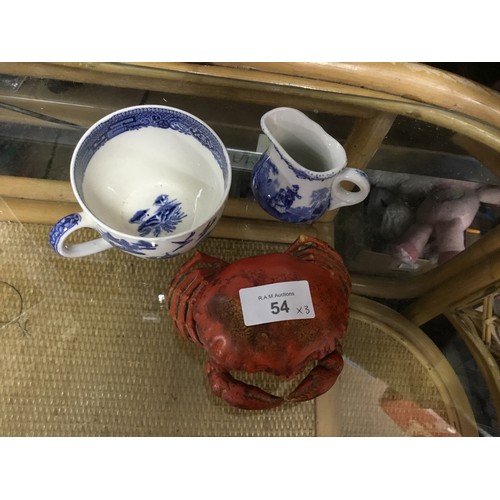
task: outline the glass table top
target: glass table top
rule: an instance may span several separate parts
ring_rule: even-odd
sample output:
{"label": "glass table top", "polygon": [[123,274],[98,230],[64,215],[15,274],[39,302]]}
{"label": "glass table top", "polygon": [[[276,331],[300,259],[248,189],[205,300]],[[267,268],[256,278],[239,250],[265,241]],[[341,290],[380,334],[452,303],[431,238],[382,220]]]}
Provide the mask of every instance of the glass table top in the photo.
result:
{"label": "glass table top", "polygon": [[[483,287],[479,258],[492,259],[499,253],[495,229],[500,218],[499,129],[491,115],[475,115],[467,109],[447,109],[426,96],[419,99],[317,77],[215,65],[134,63],[84,64],[0,64],[0,282],[1,403],[0,435],[130,436],[498,436],[498,363],[500,347],[496,313],[499,309],[497,276]],[[257,255],[283,253],[302,234],[323,240],[339,252],[353,280],[349,327],[343,342],[344,368],[332,389],[316,399],[273,409],[252,411],[232,408],[211,393],[204,371],[207,352],[177,334],[164,299],[172,278],[190,254],[156,262],[140,259],[114,249],[85,258],[69,259],[58,256],[48,244],[49,228],[63,216],[80,210],[71,188],[69,164],[77,142],[91,125],[116,109],[143,104],[158,104],[182,109],[204,120],[219,136],[229,152],[233,176],[229,197],[220,221],[198,250],[228,262]],[[349,166],[365,170],[371,184],[370,195],[361,203],[329,212],[313,224],[287,224],[275,220],[257,205],[250,187],[253,168],[268,146],[261,127],[262,115],[280,105],[299,109],[345,146]],[[391,250],[417,222],[419,207],[438,192],[449,202],[472,197],[477,206],[467,227],[461,229],[465,250],[448,261],[440,261],[439,235],[434,228],[413,260],[401,259]],[[286,393],[297,383],[260,373],[237,375],[277,393]],[[94,237],[88,230],[75,233],[75,242]],[[458,292],[460,281],[460,272],[471,294]],[[488,188],[489,197],[478,198]]]}

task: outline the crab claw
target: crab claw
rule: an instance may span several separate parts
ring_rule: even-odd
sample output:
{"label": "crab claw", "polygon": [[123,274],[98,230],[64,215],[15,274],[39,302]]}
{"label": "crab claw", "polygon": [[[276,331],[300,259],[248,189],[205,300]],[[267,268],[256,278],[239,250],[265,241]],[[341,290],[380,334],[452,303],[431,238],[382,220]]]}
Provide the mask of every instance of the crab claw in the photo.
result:
{"label": "crab claw", "polygon": [[283,398],[270,394],[255,386],[243,382],[236,379],[227,371],[222,370],[213,363],[208,361],[206,368],[206,373],[208,377],[211,389],[215,395],[223,399],[231,405],[243,409],[251,410],[268,409],[275,408],[284,402]]}
{"label": "crab claw", "polygon": [[341,354],[339,350],[335,350],[320,360],[317,364],[302,381],[292,393],[290,393],[286,399],[289,401],[298,402],[306,401],[315,398],[328,391],[335,383],[343,368],[344,362]]}

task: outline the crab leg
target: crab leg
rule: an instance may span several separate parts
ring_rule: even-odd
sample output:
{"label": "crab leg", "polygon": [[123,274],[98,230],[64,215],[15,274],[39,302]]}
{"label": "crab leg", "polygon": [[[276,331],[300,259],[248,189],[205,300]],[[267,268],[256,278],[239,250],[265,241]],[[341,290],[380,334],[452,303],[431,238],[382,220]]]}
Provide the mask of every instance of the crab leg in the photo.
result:
{"label": "crab leg", "polygon": [[225,261],[205,254],[201,252],[196,252],[191,259],[190,259],[181,266],[170,284],[169,289],[170,294],[177,287],[179,283],[185,276],[187,274],[197,266],[200,264],[206,264],[215,266],[219,268],[228,264]]}
{"label": "crab leg", "polygon": [[322,358],[292,393],[290,393],[286,399],[289,401],[298,402],[306,401],[317,397],[326,392],[334,385],[343,368],[344,362],[340,351],[336,350]]}
{"label": "crab leg", "polygon": [[306,251],[313,248],[328,255],[331,259],[342,263],[342,260],[339,254],[329,245],[325,242],[312,236],[300,235],[285,252],[296,255],[303,251]]}
{"label": "crab leg", "polygon": [[243,409],[251,410],[268,409],[275,408],[284,402],[283,398],[275,396],[255,386],[245,383],[234,378],[230,373],[219,368],[213,363],[209,361],[206,366],[206,372],[212,392],[217,396],[223,399],[231,405]]}
{"label": "crab leg", "polygon": [[196,332],[195,326],[193,322],[191,311],[191,306],[194,302],[195,298],[203,288],[205,273],[206,269],[201,270],[194,270],[187,275],[184,280],[179,283],[170,295],[169,313],[181,335],[195,342],[199,342]]}
{"label": "crab leg", "polygon": [[315,238],[309,236],[301,235],[297,239],[285,252],[291,254],[300,259],[317,264],[326,269],[331,271],[335,274],[340,276],[341,280],[346,288],[345,292],[350,293],[351,289],[351,281],[350,276],[339,254],[324,242]]}
{"label": "crab leg", "polygon": [[344,266],[343,261],[339,254],[332,248],[328,244],[323,241],[309,236],[301,235],[296,240],[285,252],[306,260],[316,260],[316,258],[323,257],[323,262],[330,262],[339,265],[342,269]]}
{"label": "crab leg", "polygon": [[[192,258],[181,267],[169,286],[167,297],[170,315],[179,331],[183,336],[195,342],[199,342],[192,315],[192,305],[208,280],[219,271],[221,267],[228,265],[223,260],[211,257],[198,251]],[[207,266],[202,266],[199,264],[207,264]]]}

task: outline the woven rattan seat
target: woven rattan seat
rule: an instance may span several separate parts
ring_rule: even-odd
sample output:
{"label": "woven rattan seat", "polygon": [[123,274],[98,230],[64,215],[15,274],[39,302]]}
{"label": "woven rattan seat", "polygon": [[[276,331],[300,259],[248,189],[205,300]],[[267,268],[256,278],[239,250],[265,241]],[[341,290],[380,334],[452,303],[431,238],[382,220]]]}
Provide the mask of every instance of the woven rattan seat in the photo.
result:
{"label": "woven rattan seat", "polygon": [[[391,390],[435,412],[462,433],[474,433],[469,421],[473,417],[462,390],[446,360],[418,328],[404,323],[390,323],[384,307],[369,300],[353,296],[351,323],[345,341],[346,367],[333,391],[317,400],[267,411],[245,411],[231,408],[211,394],[203,370],[205,353],[175,333],[169,318],[159,299],[184,256],[168,261],[145,261],[114,250],[82,260],[62,259],[55,254],[47,243],[48,226],[0,223],[0,265],[3,281],[0,285],[0,298],[4,304],[0,340],[0,435],[9,436],[287,436],[344,435],[405,435],[404,431],[380,407],[381,398]],[[243,256],[283,250],[287,245],[210,238],[201,249],[230,261]]]}

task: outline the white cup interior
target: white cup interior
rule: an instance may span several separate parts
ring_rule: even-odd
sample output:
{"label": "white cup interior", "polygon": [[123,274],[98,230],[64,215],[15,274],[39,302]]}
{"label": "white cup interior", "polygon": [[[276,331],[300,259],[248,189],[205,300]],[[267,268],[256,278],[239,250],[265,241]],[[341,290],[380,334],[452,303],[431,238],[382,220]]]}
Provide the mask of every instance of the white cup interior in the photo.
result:
{"label": "white cup interior", "polygon": [[[154,123],[136,124],[144,109],[128,108],[104,118],[88,131],[77,146],[72,162],[72,182],[75,193],[80,202],[98,222],[119,233],[136,237],[154,238],[183,233],[199,227],[211,218],[219,209],[227,196],[231,177],[229,164],[224,146],[211,130],[194,117],[173,108],[157,107],[153,111],[145,110],[147,117],[153,116]],[[129,127],[127,120],[130,115],[135,122],[133,127]]]}
{"label": "white cup interior", "polygon": [[[138,130],[125,132],[113,138],[97,151],[89,162],[83,178],[83,199],[89,210],[100,220],[116,230],[129,234],[135,234],[139,229],[143,236],[157,237],[164,232],[182,232],[197,226],[206,218],[206,214],[215,212],[224,192],[221,170],[210,152],[192,137],[175,131],[146,126]],[[147,230],[148,219],[154,227]],[[160,220],[163,216],[163,228]],[[154,223],[155,218],[160,225]]]}

